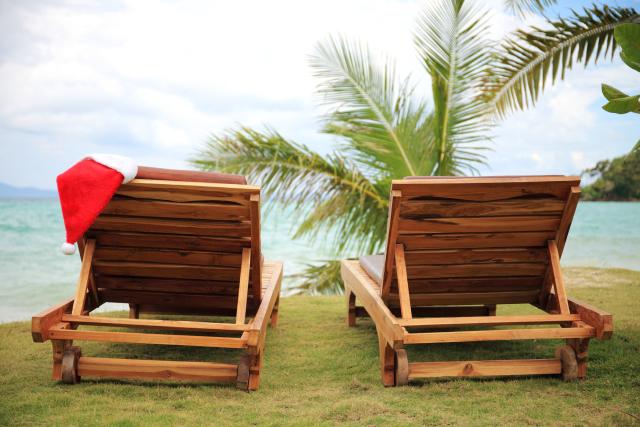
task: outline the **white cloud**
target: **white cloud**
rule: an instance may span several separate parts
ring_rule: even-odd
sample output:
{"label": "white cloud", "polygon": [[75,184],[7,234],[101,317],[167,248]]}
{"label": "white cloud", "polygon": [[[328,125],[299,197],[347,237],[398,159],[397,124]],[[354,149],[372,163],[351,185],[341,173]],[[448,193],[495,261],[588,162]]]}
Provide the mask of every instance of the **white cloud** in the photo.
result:
{"label": "white cloud", "polygon": [[[412,32],[423,4],[415,1],[381,0],[353,0],[297,1],[293,0],[213,2],[207,1],[171,2],[130,0],[107,2],[0,2],[0,180],[14,184],[53,187],[53,176],[87,152],[117,152],[137,158],[142,163],[181,168],[209,135],[239,123],[255,126],[269,124],[288,137],[327,153],[331,148],[330,139],[318,133],[316,98],[313,93],[315,82],[307,60],[316,43],[331,34],[343,34],[351,38],[368,42],[376,54],[396,57],[400,76],[411,73],[420,81],[420,90],[428,95],[429,84],[413,49]],[[630,128],[626,118],[619,119],[617,126],[604,126],[605,118],[599,111],[599,82],[606,81],[625,89],[630,75],[620,65],[570,73],[571,84],[559,84],[545,95],[536,109],[512,116],[497,132],[496,144],[490,158],[493,173],[568,172],[580,166],[571,158],[571,152],[583,152],[587,162],[623,151]],[[503,0],[493,0],[481,3],[492,9],[491,36],[497,39],[522,24],[520,20],[503,12]],[[533,14],[526,21],[530,24],[542,24],[541,18]]]}

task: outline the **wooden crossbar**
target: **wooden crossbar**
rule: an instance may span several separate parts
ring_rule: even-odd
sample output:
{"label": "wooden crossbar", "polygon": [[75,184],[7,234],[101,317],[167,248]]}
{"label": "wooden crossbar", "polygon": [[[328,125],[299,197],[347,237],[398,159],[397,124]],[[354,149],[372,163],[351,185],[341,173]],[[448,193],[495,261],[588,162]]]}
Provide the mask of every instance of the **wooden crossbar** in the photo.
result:
{"label": "wooden crossbar", "polygon": [[570,312],[568,304],[567,296],[564,285],[560,263],[559,253],[557,244],[555,240],[548,241],[548,251],[551,270],[551,280],[552,280],[559,308],[561,314],[569,314]]}
{"label": "wooden crossbar", "polygon": [[402,319],[412,319],[411,305],[406,264],[405,258],[404,247],[402,244],[395,244],[395,260],[399,299]]}
{"label": "wooden crossbar", "polygon": [[95,250],[95,239],[89,239],[84,246],[84,254],[82,258],[82,262],[81,269],[77,285],[76,294],[73,305],[72,314],[77,315],[81,315],[84,309],[90,277],[93,257]]}
{"label": "wooden crossbar", "polygon": [[220,363],[150,360],[104,358],[92,357],[80,357],[78,364],[78,374],[82,377],[102,377],[117,378],[121,377],[132,378],[152,378],[200,381],[232,382],[236,380],[237,372],[237,365]]}
{"label": "wooden crossbar", "polygon": [[562,369],[560,359],[524,359],[522,360],[497,360],[463,361],[423,362],[409,363],[409,379],[439,377],[502,376],[539,375],[545,375],[560,374]]}
{"label": "wooden crossbar", "polygon": [[61,321],[81,325],[108,326],[165,330],[186,331],[215,332],[243,332],[247,330],[249,326],[226,323],[200,322],[192,321],[170,320],[141,319],[121,318],[111,318],[91,316],[73,315],[63,315]]}
{"label": "wooden crossbar", "polygon": [[49,330],[49,338],[53,340],[73,340],[100,341],[143,344],[172,345],[187,346],[210,347],[233,348],[246,348],[247,339],[243,338],[198,336],[161,334],[97,331],[77,330],[65,329],[65,323],[60,323]]}
{"label": "wooden crossbar", "polygon": [[440,332],[405,333],[404,338],[404,344],[410,344],[444,343],[467,342],[490,341],[515,340],[538,339],[558,339],[581,338],[589,338],[595,336],[595,328],[589,326],[587,327],[553,328],[523,329],[511,329],[468,331]]}
{"label": "wooden crossbar", "polygon": [[403,319],[398,321],[399,324],[406,327],[444,327],[479,326],[519,325],[552,324],[557,324],[567,322],[580,321],[582,317],[578,314],[560,315],[547,315],[496,316],[451,317],[431,318],[423,318]]}
{"label": "wooden crossbar", "polygon": [[244,248],[242,254],[239,285],[236,314],[236,324],[240,325],[245,323],[246,313],[247,308],[248,290],[251,261],[251,256],[252,250],[249,248]]}

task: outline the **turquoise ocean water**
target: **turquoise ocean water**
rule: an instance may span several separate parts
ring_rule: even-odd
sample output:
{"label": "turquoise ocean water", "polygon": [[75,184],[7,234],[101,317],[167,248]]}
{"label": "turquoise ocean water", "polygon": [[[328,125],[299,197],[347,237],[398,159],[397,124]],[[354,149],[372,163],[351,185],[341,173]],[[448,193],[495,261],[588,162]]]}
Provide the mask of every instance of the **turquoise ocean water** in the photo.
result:
{"label": "turquoise ocean water", "polygon": [[[78,256],[63,256],[58,249],[64,238],[64,232],[58,200],[0,200],[0,322],[27,319],[37,312],[73,295],[80,264]],[[640,270],[640,203],[582,202],[578,208],[562,260],[563,266],[617,267]],[[315,246],[304,240],[291,240],[293,216],[285,210],[275,210],[268,213],[263,220],[262,229],[263,251],[266,259],[285,261],[285,274],[298,272],[309,262],[333,258],[330,248]],[[284,287],[290,286],[291,280],[285,279]]]}

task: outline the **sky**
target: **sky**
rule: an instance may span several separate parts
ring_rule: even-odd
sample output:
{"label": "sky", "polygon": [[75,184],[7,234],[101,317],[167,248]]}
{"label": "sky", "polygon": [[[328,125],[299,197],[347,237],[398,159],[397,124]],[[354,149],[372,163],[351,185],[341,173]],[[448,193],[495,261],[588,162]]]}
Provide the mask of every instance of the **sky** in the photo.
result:
{"label": "sky", "polygon": [[[338,34],[367,43],[382,59],[385,55],[396,59],[399,75],[413,75],[425,97],[429,98],[429,81],[419,62],[411,40],[417,18],[430,1],[389,0],[149,1],[14,1],[0,0],[0,183],[54,189],[56,176],[88,153],[119,153],[134,158],[139,164],[184,169],[211,135],[241,124],[261,128],[268,125],[287,137],[324,154],[334,149],[335,140],[319,133],[321,107],[313,91],[317,83],[308,64],[316,43]],[[606,82],[623,90],[638,91],[640,78],[617,58],[585,69],[580,65],[568,73],[566,80],[548,89],[535,108],[511,115],[495,129],[487,166],[481,169],[482,174],[576,174],[600,160],[627,153],[640,136],[640,121],[631,115],[618,116],[602,111],[601,82]],[[506,12],[503,0],[478,1],[491,12],[491,38],[498,40],[511,31],[527,24],[542,24],[541,16],[530,15],[524,21]],[[568,15],[570,10],[592,2],[562,1],[547,12],[550,16]],[[606,4],[640,8],[640,0],[612,1]]]}

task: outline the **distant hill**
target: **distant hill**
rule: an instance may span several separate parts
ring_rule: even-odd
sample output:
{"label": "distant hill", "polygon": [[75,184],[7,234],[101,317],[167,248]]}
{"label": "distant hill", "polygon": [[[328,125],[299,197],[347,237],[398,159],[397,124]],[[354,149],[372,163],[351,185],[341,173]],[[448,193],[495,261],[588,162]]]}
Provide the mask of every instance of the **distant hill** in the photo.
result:
{"label": "distant hill", "polygon": [[57,197],[57,193],[52,190],[46,190],[28,187],[16,187],[8,185],[9,184],[0,183],[0,199],[15,198],[53,198]]}
{"label": "distant hill", "polygon": [[626,155],[609,160],[604,160],[597,163],[596,166],[583,172],[592,178],[597,178],[595,182],[582,189],[582,199],[587,200],[610,201],[640,201],[640,140],[633,149]]}

